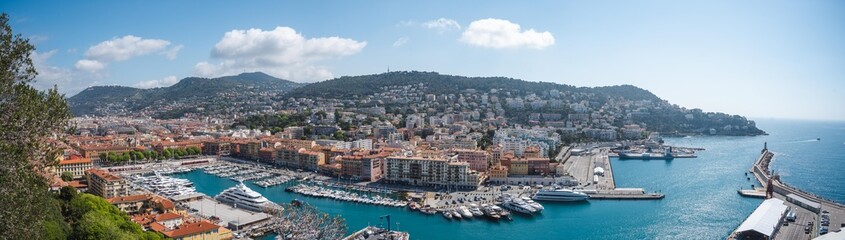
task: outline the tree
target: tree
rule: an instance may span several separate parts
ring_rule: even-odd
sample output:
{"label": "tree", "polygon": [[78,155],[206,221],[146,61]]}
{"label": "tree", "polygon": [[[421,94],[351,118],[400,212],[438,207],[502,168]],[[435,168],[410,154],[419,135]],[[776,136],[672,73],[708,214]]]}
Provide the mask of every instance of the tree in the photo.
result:
{"label": "tree", "polygon": [[34,81],[37,72],[30,57],[35,49],[27,39],[15,34],[9,24],[9,17],[4,12],[0,17],[0,113],[0,166],[0,187],[0,230],[4,238],[17,239],[49,239],[59,237],[52,234],[58,229],[56,219],[61,219],[60,210],[50,197],[48,180],[39,171],[56,164],[56,158],[62,149],[46,140],[55,134],[63,134],[69,125],[68,121],[71,116],[66,100],[55,88],[45,91],[37,90],[28,84]]}
{"label": "tree", "polygon": [[68,181],[72,181],[74,176],[73,175],[71,172],[68,172],[66,171],[61,173],[61,178],[62,180],[67,182]]}

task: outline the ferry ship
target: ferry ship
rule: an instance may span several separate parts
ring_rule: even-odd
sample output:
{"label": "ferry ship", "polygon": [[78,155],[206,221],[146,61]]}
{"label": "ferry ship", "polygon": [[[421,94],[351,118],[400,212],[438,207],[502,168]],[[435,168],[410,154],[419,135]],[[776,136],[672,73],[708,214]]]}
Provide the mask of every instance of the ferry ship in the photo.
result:
{"label": "ferry ship", "polygon": [[240,208],[256,212],[263,212],[269,209],[276,208],[281,208],[280,206],[270,201],[258,193],[244,185],[242,181],[235,186],[227,189],[214,197],[221,202],[234,205],[236,208]]}
{"label": "ferry ship", "polygon": [[581,201],[586,200],[590,197],[586,194],[568,189],[559,189],[551,190],[541,189],[531,198],[539,201]]}

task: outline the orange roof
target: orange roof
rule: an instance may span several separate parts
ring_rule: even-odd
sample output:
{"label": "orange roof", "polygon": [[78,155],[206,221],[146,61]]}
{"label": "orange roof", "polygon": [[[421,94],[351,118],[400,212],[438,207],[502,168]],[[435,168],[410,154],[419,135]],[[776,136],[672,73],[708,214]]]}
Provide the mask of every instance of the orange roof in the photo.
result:
{"label": "orange roof", "polygon": [[133,195],[121,197],[116,197],[107,199],[108,202],[112,204],[123,203],[132,202],[145,201],[151,198],[151,196],[147,194],[141,194],[139,195]]}
{"label": "orange roof", "polygon": [[204,220],[199,222],[193,223],[184,223],[173,230],[162,233],[169,238],[176,238],[183,237],[209,232],[220,228],[220,226],[210,222]]}
{"label": "orange roof", "polygon": [[73,164],[82,163],[90,163],[93,161],[89,158],[84,158],[80,156],[76,155],[71,155],[70,158],[62,160],[58,163],[61,165]]}
{"label": "orange roof", "polygon": [[170,212],[166,212],[168,213],[161,214],[155,217],[155,221],[163,221],[175,219],[179,219],[183,217],[183,216],[180,215],[175,213]]}
{"label": "orange roof", "polygon": [[155,196],[154,198],[153,196],[153,201],[160,204],[162,208],[167,210],[172,209],[175,207],[175,204],[170,200],[160,196]]}
{"label": "orange roof", "polygon": [[88,173],[93,174],[98,176],[99,177],[108,181],[115,181],[122,180],[122,178],[116,175],[114,175],[110,173],[105,170],[96,168],[92,168],[94,169],[89,169],[84,172]]}
{"label": "orange roof", "polygon": [[80,188],[87,188],[87,184],[83,183],[80,181],[72,181],[68,182],[68,185],[75,188],[79,189]]}

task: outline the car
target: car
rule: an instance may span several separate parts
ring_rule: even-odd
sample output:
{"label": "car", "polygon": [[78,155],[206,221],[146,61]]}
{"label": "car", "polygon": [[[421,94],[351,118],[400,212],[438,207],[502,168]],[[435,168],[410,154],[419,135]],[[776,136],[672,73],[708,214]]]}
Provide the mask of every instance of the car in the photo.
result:
{"label": "car", "polygon": [[828,232],[828,227],[824,226],[822,226],[819,231],[819,234],[822,235],[827,234]]}
{"label": "car", "polygon": [[804,230],[805,234],[809,234],[810,232],[810,226],[808,225],[807,224],[804,228]]}

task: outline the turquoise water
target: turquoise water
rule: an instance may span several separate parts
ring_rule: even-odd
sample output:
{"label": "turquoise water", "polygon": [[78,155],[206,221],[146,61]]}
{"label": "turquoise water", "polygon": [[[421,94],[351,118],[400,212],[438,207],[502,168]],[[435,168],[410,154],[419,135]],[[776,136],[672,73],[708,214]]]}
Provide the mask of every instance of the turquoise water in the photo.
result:
{"label": "turquoise water", "polygon": [[[666,139],[667,143],[680,146],[702,147],[708,150],[698,152],[699,159],[677,159],[669,161],[611,160],[618,187],[642,187],[649,191],[659,191],[667,194],[664,200],[647,201],[593,200],[586,203],[566,204],[544,203],[546,210],[540,215],[530,218],[518,216],[511,222],[493,222],[482,219],[463,221],[449,221],[438,215],[428,216],[401,208],[375,206],[308,197],[283,191],[283,186],[264,189],[250,184],[251,187],[275,202],[288,202],[295,198],[307,201],[323,211],[345,217],[351,231],[379,223],[379,216],[389,214],[399,230],[410,232],[413,239],[724,239],[762,200],[740,197],[735,191],[740,188],[748,188],[757,183],[744,175],[759,154],[764,142],[769,142],[769,148],[777,154],[771,167],[781,174],[786,182],[837,201],[845,202],[845,177],[841,174],[845,169],[845,123],[771,120],[758,121],[758,127],[769,132],[770,136],[744,137],[695,137]],[[232,181],[196,171],[179,176],[192,180],[199,191],[212,196],[236,183]],[[809,141],[821,137],[822,141]]]}

